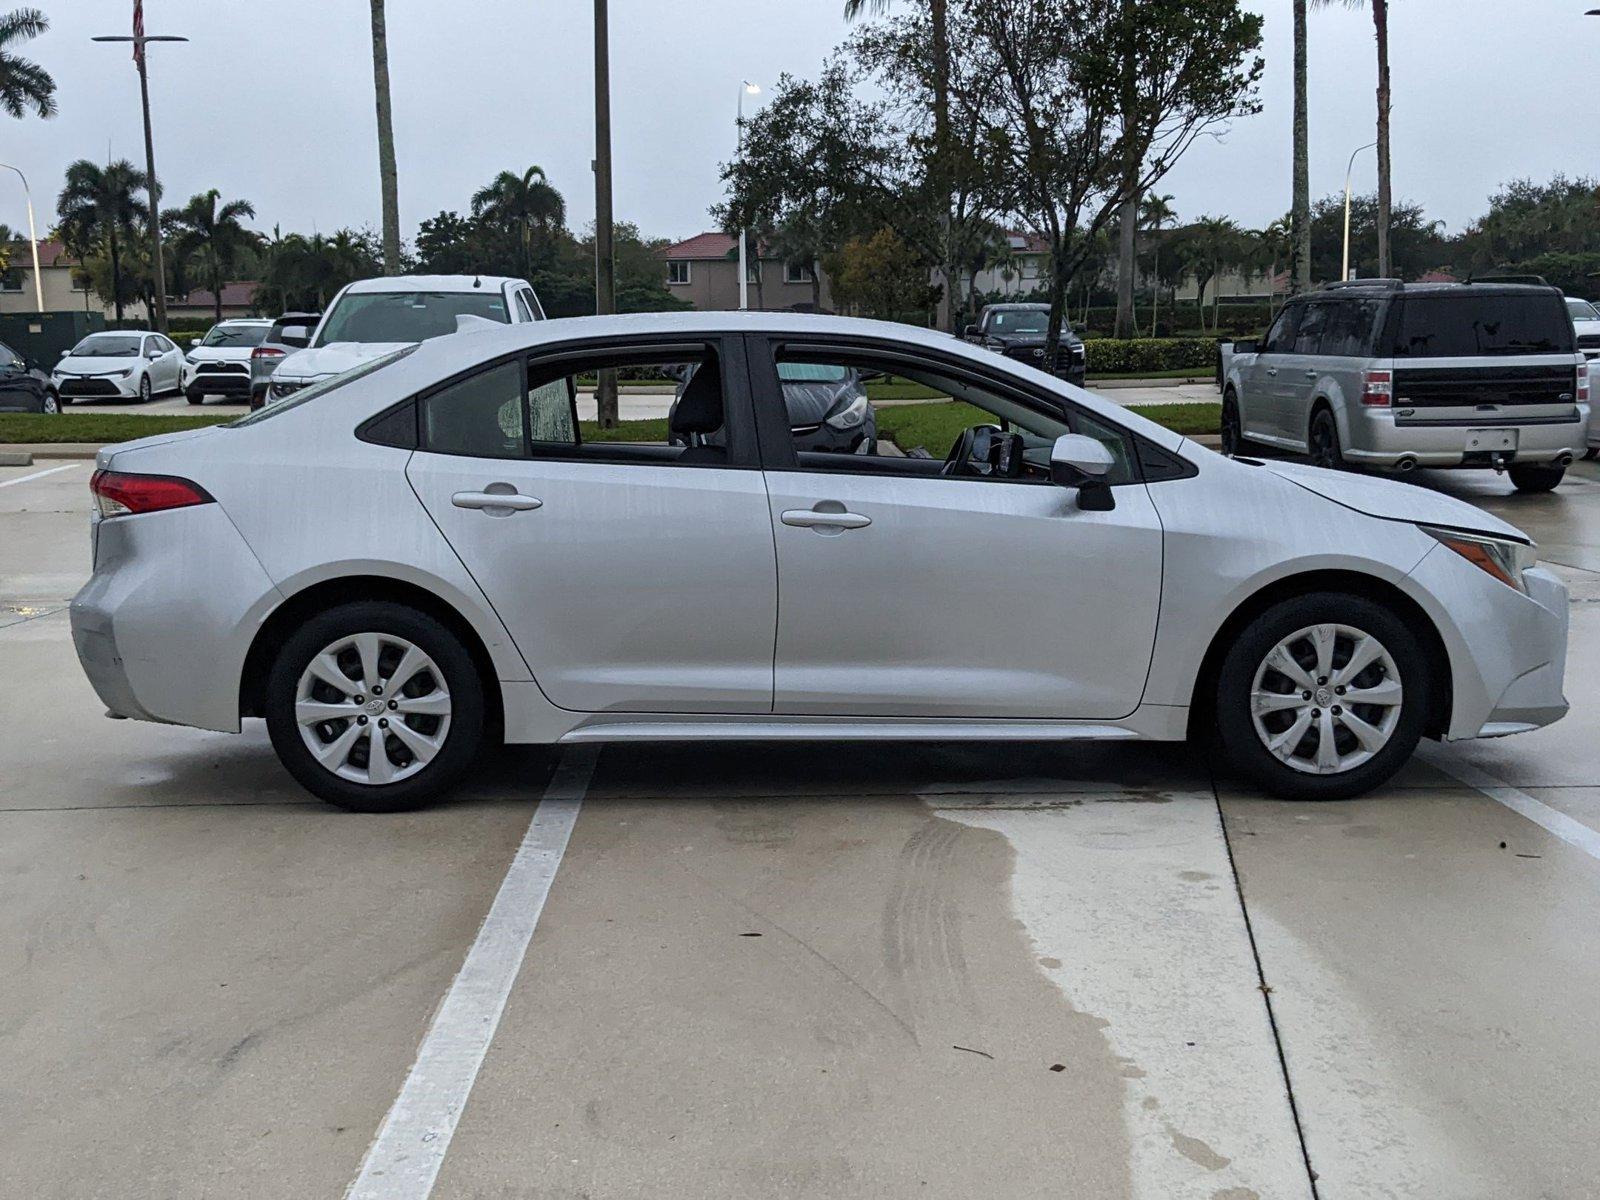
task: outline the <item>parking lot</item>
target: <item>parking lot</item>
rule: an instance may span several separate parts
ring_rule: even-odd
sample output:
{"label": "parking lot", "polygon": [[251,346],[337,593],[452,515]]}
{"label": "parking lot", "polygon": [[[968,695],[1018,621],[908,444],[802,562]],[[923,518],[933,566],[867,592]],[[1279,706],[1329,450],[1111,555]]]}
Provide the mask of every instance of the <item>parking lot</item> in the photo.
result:
{"label": "parking lot", "polygon": [[1507,741],[1431,745],[1392,786],[1359,801],[1318,805],[1268,801],[1213,771],[1197,749],[1149,745],[674,745],[497,753],[454,804],[404,816],[351,816],[308,799],[280,768],[257,721],[240,737],[106,719],[73,654],[65,604],[88,574],[88,462],[0,468],[0,1122],[0,1196],[423,1196],[458,1197],[1036,1196],[1174,1198],[1585,1197],[1600,1173],[1592,1127],[1600,1091],[1600,469],[1580,463],[1552,495],[1515,497],[1500,477],[1417,472],[1413,479],[1477,502],[1529,531],[1572,589],[1567,719]]}

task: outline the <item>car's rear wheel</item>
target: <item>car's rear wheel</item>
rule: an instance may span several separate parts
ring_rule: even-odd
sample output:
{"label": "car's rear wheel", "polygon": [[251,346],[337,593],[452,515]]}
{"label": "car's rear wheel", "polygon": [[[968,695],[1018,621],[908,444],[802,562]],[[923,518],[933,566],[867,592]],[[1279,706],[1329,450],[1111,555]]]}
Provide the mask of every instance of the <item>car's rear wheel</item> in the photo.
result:
{"label": "car's rear wheel", "polygon": [[305,623],[285,642],[267,680],[265,715],[274,747],[288,771],[314,795],[346,809],[365,812],[396,812],[423,806],[445,794],[472,766],[482,741],[485,718],[484,688],[470,655],[457,636],[433,617],[399,604],[373,601],[340,606]]}
{"label": "car's rear wheel", "polygon": [[1317,593],[1282,601],[1252,620],[1234,641],[1220,672],[1216,697],[1217,724],[1223,748],[1233,765],[1269,793],[1287,799],[1340,799],[1358,795],[1385,782],[1409,759],[1419,739],[1429,706],[1432,677],[1416,635],[1400,617],[1370,599],[1341,593]]}
{"label": "car's rear wheel", "polygon": [[1330,409],[1323,407],[1317,410],[1312,418],[1309,431],[1309,443],[1310,457],[1314,465],[1335,470],[1344,469],[1345,462],[1334,416]]}
{"label": "car's rear wheel", "polygon": [[47,390],[43,395],[41,401],[41,412],[45,414],[58,414],[60,410],[60,404],[55,392]]}
{"label": "car's rear wheel", "polygon": [[1564,476],[1566,467],[1557,465],[1530,465],[1513,465],[1508,468],[1508,474],[1515,489],[1520,492],[1530,493],[1549,492],[1559,485]]}

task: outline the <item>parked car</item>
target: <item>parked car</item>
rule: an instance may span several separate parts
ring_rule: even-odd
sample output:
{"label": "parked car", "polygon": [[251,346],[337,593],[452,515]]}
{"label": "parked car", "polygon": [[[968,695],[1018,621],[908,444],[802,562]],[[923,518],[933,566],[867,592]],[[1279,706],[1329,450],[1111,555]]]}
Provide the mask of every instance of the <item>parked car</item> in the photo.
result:
{"label": "parked car", "polygon": [[182,371],[182,387],[190,404],[201,405],[207,395],[248,398],[252,388],[251,364],[253,351],[261,344],[273,325],[272,320],[247,318],[220,321],[186,354]]}
{"label": "parked car", "polygon": [[1307,453],[1321,467],[1359,465],[1404,473],[1418,466],[1506,470],[1518,491],[1544,492],[1556,487],[1572,459],[1583,452],[1590,419],[1588,362],[1578,351],[1564,296],[1554,287],[1514,283],[1404,284],[1391,279],[1336,283],[1286,304],[1262,341],[1223,344],[1222,446],[1232,455],[1254,442]]}
{"label": "parked car", "polygon": [[[544,321],[405,345],[233,423],[104,447],[93,480],[93,575],[70,605],[78,658],[110,714],[225,731],[262,716],[286,769],[312,793],[349,808],[384,812],[429,802],[462,778],[491,729],[518,743],[723,739],[1173,740],[1216,736],[1241,771],[1278,796],[1332,798],[1356,795],[1389,779],[1423,736],[1458,739],[1519,733],[1562,717],[1568,595],[1521,531],[1457,498],[1391,481],[1219,456],[1125,408],[946,336],[897,324],[781,314],[702,312]],[[796,445],[778,379],[784,361],[833,362],[919,381],[982,411],[943,458],[817,452]],[[615,440],[583,438],[574,383],[601,370],[688,361],[697,366],[666,431],[645,424]]]}
{"label": "parked car", "polygon": [[59,412],[59,402],[49,380],[30,368],[24,359],[4,343],[0,343],[0,412],[25,412],[55,414]]}
{"label": "parked car", "polygon": [[273,404],[301,389],[334,376],[358,364],[386,354],[400,346],[491,323],[524,324],[545,319],[534,289],[526,281],[503,277],[464,275],[384,277],[353,282],[336,294],[313,333],[308,348],[282,358],[272,373],[265,401]]}
{"label": "parked car", "polygon": [[1005,356],[1059,376],[1080,387],[1085,384],[1086,352],[1082,341],[1064,318],[1059,341],[1058,357],[1053,369],[1045,361],[1049,305],[1034,303],[1007,303],[984,306],[976,324],[966,326],[965,340],[984,346]]}
{"label": "parked car", "polygon": [[1573,323],[1577,348],[1591,361],[1600,358],[1600,312],[1591,302],[1573,297],[1566,297],[1566,304]]}
{"label": "parked car", "polygon": [[268,381],[279,363],[287,356],[308,346],[313,332],[321,318],[322,313],[293,311],[284,313],[274,320],[261,343],[252,350],[250,358],[251,378],[250,406],[254,411],[265,403]]}
{"label": "parked car", "polygon": [[90,334],[63,355],[49,378],[63,407],[76,399],[135,399],[143,403],[160,394],[180,390],[183,354],[171,340],[159,333],[135,331],[107,331]]}

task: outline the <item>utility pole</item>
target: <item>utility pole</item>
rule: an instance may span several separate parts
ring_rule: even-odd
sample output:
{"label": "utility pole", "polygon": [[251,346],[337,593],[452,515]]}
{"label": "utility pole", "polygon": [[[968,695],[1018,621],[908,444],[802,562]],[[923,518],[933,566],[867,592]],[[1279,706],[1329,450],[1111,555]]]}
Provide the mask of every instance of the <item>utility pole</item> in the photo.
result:
{"label": "utility pole", "polygon": [[[615,313],[615,287],[614,270],[608,31],[607,0],[595,0],[594,30],[595,42],[595,131],[596,147],[594,163],[596,202],[595,255],[596,261],[596,311],[600,316]],[[598,374],[596,396],[598,421],[602,429],[614,429],[618,421],[617,383],[615,371],[603,370]]]}
{"label": "utility pole", "polygon": [[128,42],[134,46],[134,59],[139,75],[147,165],[147,192],[152,246],[155,322],[157,331],[166,334],[168,326],[166,307],[164,259],[159,216],[159,190],[155,165],[146,61],[146,45],[152,42],[187,42],[187,37],[168,35],[147,35],[143,34],[142,3],[135,2],[134,35],[130,36],[98,35],[91,40],[102,42]]}
{"label": "utility pole", "polygon": [[398,275],[401,270],[401,256],[397,186],[397,171],[387,50],[386,18],[384,0],[371,0],[371,25],[380,175],[381,208],[384,269],[388,275]]}

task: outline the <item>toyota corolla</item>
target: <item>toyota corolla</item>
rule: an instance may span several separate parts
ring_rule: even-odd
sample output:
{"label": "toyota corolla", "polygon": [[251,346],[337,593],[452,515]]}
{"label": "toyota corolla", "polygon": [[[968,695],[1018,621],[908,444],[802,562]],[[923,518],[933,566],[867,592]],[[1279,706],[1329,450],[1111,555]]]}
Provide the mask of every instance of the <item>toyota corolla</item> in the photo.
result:
{"label": "toyota corolla", "polygon": [[[706,313],[543,321],[409,345],[229,425],[106,447],[94,475],[93,573],[70,610],[78,657],[111,715],[230,731],[261,717],[287,770],[314,794],[353,810],[388,811],[430,802],[460,780],[487,739],[541,744],[689,739],[1212,740],[1262,789],[1282,797],[1345,798],[1381,784],[1407,761],[1420,737],[1459,739],[1518,733],[1563,715],[1567,596],[1522,532],[1466,504],[1410,485],[1300,466],[1227,459],[1083,390],[949,338],[896,325],[808,316]],[[883,435],[853,455],[815,451],[794,434],[781,383],[790,364],[915,381],[937,398],[918,430],[949,428],[949,442],[920,453]],[[601,370],[691,378],[669,420],[601,432],[577,419],[577,395]]]}

